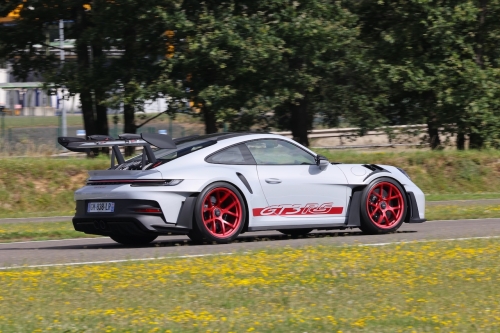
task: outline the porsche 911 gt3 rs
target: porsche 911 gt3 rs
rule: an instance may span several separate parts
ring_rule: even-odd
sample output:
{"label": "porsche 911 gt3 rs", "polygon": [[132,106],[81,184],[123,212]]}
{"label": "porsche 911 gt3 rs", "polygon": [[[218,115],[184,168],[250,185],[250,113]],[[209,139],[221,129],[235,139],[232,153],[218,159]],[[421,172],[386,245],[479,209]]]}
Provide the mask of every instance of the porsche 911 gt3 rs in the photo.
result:
{"label": "porsche 911 gt3 rs", "polygon": [[[58,142],[69,150],[80,151],[102,147],[111,147],[111,164],[108,170],[90,171],[86,185],[75,192],[76,210],[73,223],[76,230],[90,234],[109,236],[118,243],[129,245],[149,244],[160,235],[184,234],[196,241],[232,242],[242,232],[265,230],[277,230],[283,233],[295,235],[307,234],[313,230],[357,228],[368,234],[395,232],[404,223],[424,223],[425,195],[402,169],[389,165],[331,163],[324,157],[283,136],[257,133],[219,133],[173,139],[166,135],[154,134],[123,134],[117,139],[105,136],[91,136],[87,140],[80,138],[60,137]],[[144,148],[142,154],[129,160],[123,159],[120,146],[136,146]]]}

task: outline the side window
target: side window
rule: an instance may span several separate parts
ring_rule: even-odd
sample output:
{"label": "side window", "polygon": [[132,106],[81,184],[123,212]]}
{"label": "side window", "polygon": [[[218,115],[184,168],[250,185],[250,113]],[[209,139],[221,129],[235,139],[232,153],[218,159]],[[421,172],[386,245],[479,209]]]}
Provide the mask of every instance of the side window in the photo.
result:
{"label": "side window", "polygon": [[246,142],[246,145],[259,165],[312,165],[316,164],[314,156],[300,148],[284,140],[268,139],[264,139]]}
{"label": "side window", "polygon": [[256,164],[252,156],[246,147],[242,144],[230,147],[221,151],[215,153],[211,155],[206,158],[206,162],[210,163],[219,164],[235,164],[252,165]]}

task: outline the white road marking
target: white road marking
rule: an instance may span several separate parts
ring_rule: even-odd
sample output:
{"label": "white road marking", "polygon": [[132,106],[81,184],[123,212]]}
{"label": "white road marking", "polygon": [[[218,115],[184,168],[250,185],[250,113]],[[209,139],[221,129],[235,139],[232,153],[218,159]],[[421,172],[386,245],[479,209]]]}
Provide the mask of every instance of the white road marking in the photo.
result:
{"label": "white road marking", "polygon": [[[41,268],[50,267],[67,266],[90,265],[117,263],[140,261],[167,260],[165,259],[180,259],[226,255],[232,255],[235,253],[229,252],[227,253],[219,253],[203,254],[187,255],[163,257],[128,259],[123,259],[103,261],[76,262],[68,263],[48,264],[34,265],[18,266],[0,267],[0,270],[5,270],[29,268]],[[459,241],[479,239],[495,239],[500,238],[500,236],[479,236],[477,237],[454,238],[446,239],[433,239],[425,240],[403,241],[379,243],[359,244],[351,244],[346,246],[368,247],[371,246],[383,246],[401,244],[423,243],[445,241]],[[243,252],[244,254],[248,252]]]}

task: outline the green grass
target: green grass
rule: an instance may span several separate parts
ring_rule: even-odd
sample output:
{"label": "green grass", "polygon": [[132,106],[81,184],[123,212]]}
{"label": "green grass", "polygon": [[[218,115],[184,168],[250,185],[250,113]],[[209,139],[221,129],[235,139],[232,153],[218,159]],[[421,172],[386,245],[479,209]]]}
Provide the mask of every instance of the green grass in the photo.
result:
{"label": "green grass", "polygon": [[45,215],[70,215],[74,214],[75,204],[73,198],[74,191],[84,185],[85,181],[88,176],[87,170],[106,169],[109,162],[108,158],[88,159],[65,159],[33,158],[24,158],[20,159],[0,159],[0,217],[12,217],[31,216],[40,214]]}
{"label": "green grass", "polygon": [[[374,163],[396,165],[406,170],[414,181],[424,192],[429,200],[436,201],[447,200],[500,198],[500,151],[467,151],[463,152],[451,151],[413,151],[393,153],[364,153],[356,151],[343,151],[337,152],[319,151],[334,161],[341,161],[345,163]],[[88,170],[106,169],[109,164],[108,158],[103,157],[98,159],[65,159],[31,158],[16,159],[0,158],[0,218],[6,217],[73,215],[74,209],[73,192],[84,185]]]}
{"label": "green grass", "polygon": [[496,192],[492,193],[470,193],[448,194],[426,194],[426,201],[438,201],[459,200],[469,200],[492,199],[500,199],[500,193]]}
{"label": "green grass", "polygon": [[437,220],[447,220],[470,219],[493,218],[500,218],[500,205],[469,206],[447,205],[441,205],[437,206],[426,207],[426,219],[430,221]]}
{"label": "green grass", "polygon": [[193,258],[130,262],[110,264],[0,270],[0,301],[2,305],[0,316],[0,329],[3,333],[18,332],[269,332],[277,333],[310,332],[485,332],[500,332],[500,267],[497,262],[500,252],[500,241],[496,239],[466,241],[415,243],[381,246],[314,246],[295,249],[286,248]]}
{"label": "green grass", "polygon": [[[5,128],[14,128],[37,127],[55,127],[59,126],[60,117],[56,116],[5,116]],[[81,115],[68,115],[67,120],[67,126],[83,126],[83,120]]]}
{"label": "green grass", "polygon": [[30,222],[26,223],[10,223],[0,224],[0,242],[28,241],[37,240],[47,240],[62,239],[75,238],[98,237],[75,231],[71,222]]}
{"label": "green grass", "polygon": [[337,161],[345,163],[369,163],[391,165],[402,168],[410,175],[412,180],[429,196],[440,195],[439,200],[459,199],[462,195],[466,197],[474,194],[500,198],[500,194],[496,195],[500,186],[500,150],[474,151],[420,151],[416,150],[397,152],[374,152],[318,150],[318,152],[326,156],[332,161]]}
{"label": "green grass", "polygon": [[[5,116],[5,127],[8,128],[44,127],[55,127],[59,126],[60,118],[59,116]],[[192,116],[184,114],[176,114],[174,121],[176,124],[187,125],[198,125],[203,124],[201,120]],[[81,114],[68,114],[67,119],[67,126],[83,126],[83,119]],[[155,119],[146,125],[153,124],[159,125],[160,124],[168,124],[170,121],[169,116],[164,114]],[[139,124],[148,119],[154,117],[157,113],[146,113],[148,114],[136,113],[136,122]],[[114,115],[108,115],[108,123],[111,128],[113,125]],[[123,125],[123,115],[119,114],[118,117],[118,123]]]}

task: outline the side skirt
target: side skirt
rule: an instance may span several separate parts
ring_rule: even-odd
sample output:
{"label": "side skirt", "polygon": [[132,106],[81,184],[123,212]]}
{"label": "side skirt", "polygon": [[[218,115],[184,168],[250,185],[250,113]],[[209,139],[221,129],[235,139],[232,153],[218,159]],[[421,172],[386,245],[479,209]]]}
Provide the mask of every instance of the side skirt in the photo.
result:
{"label": "side skirt", "polygon": [[404,222],[411,223],[422,223],[426,221],[426,219],[421,219],[419,215],[419,211],[415,196],[413,192],[407,192],[408,197],[410,205],[409,206],[411,213],[408,221]]}
{"label": "side skirt", "polygon": [[348,212],[345,223],[317,224],[289,225],[267,226],[249,227],[248,231],[274,230],[289,229],[301,229],[305,228],[309,229],[326,230],[338,229],[343,230],[349,228],[358,228],[361,224],[360,216],[361,198],[363,187],[354,189],[349,203]]}
{"label": "side skirt", "polygon": [[348,214],[346,221],[347,221],[347,226],[350,227],[359,227],[361,224],[361,219],[360,215],[361,203],[362,189],[360,189],[354,190],[353,188],[353,193],[352,193],[349,205]]}
{"label": "side skirt", "polygon": [[256,231],[271,230],[294,229],[316,229],[320,230],[339,229],[345,229],[349,226],[347,226],[343,223],[333,223],[331,224],[314,224],[292,225],[282,225],[266,226],[250,227],[249,226],[248,231]]}

